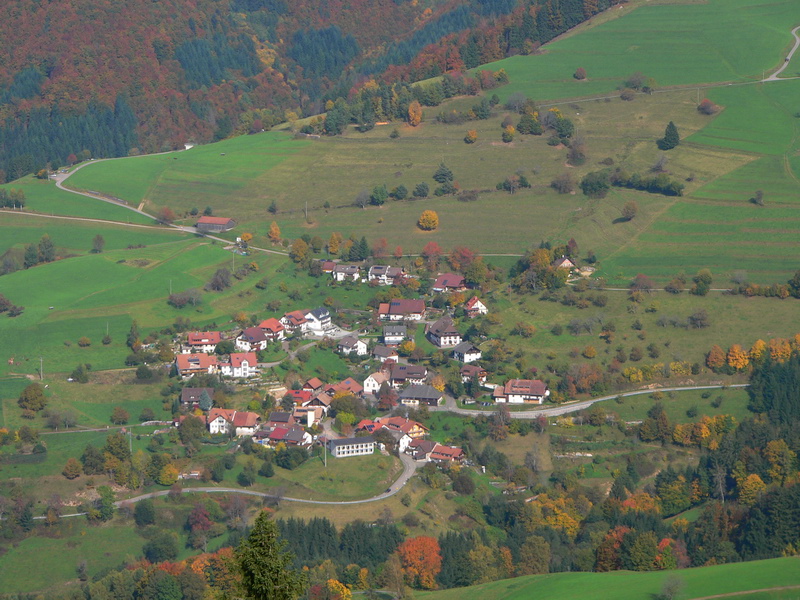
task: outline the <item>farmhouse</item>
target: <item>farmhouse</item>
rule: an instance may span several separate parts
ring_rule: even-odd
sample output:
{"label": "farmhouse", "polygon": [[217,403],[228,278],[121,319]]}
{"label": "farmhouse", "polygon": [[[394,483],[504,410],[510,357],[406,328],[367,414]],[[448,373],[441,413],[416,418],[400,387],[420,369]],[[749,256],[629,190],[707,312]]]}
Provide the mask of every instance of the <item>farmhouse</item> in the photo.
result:
{"label": "farmhouse", "polygon": [[295,424],[295,420],[292,413],[280,411],[271,412],[265,425],[270,428],[281,427],[289,428]]}
{"label": "farmhouse", "polygon": [[230,218],[224,217],[203,216],[198,219],[195,228],[201,232],[224,232],[233,229],[237,224],[235,220]]}
{"label": "farmhouse", "polygon": [[268,341],[266,336],[260,327],[251,327],[243,330],[235,341],[236,348],[243,352],[257,352],[266,349]]}
{"label": "farmhouse", "polygon": [[320,408],[326,416],[331,405],[332,400],[332,396],[324,392],[319,392],[305,404],[302,406],[310,408]]}
{"label": "farmhouse", "polygon": [[432,406],[438,406],[442,401],[444,394],[432,386],[415,384],[408,387],[400,393],[399,400],[401,404],[409,406],[418,406],[421,404]]}
{"label": "farmhouse", "polygon": [[279,341],[285,339],[285,328],[277,318],[271,318],[261,322],[258,327],[259,327],[269,341]]}
{"label": "farmhouse", "polygon": [[368,282],[377,282],[378,285],[392,285],[403,279],[406,274],[404,269],[399,267],[386,266],[382,265],[373,265],[368,272]]}
{"label": "farmhouse", "polygon": [[453,355],[456,360],[465,363],[470,363],[481,359],[482,355],[481,350],[476,346],[470,342],[462,342],[453,348]]}
{"label": "farmhouse", "polygon": [[345,355],[354,354],[358,356],[365,355],[368,353],[367,343],[365,341],[361,340],[354,336],[348,336],[341,339],[338,343],[338,348],[339,352]]}
{"label": "farmhouse", "polygon": [[382,363],[384,363],[388,360],[392,360],[397,362],[399,355],[397,351],[393,349],[380,345],[376,345],[373,349],[372,355]]}
{"label": "farmhouse", "polygon": [[427,377],[427,368],[423,365],[416,365],[396,364],[391,367],[390,385],[395,388],[399,388],[407,384],[415,384],[422,385]]}
{"label": "farmhouse", "polygon": [[371,436],[362,437],[327,440],[326,444],[328,449],[335,458],[343,457],[367,455],[373,454],[375,449],[375,441]]}
{"label": "farmhouse", "polygon": [[258,414],[251,412],[228,409],[212,408],[209,412],[206,421],[210,434],[228,434],[232,433],[237,436],[253,435],[258,428],[261,420]]}
{"label": "farmhouse", "polygon": [[414,320],[418,321],[423,319],[426,309],[424,300],[404,299],[396,299],[386,303],[381,303],[378,310],[379,318],[383,320],[393,321]]}
{"label": "farmhouse", "polygon": [[360,269],[357,265],[336,264],[332,272],[333,279],[338,282],[347,281],[359,282],[361,278]]}
{"label": "farmhouse", "polygon": [[248,352],[246,353],[231,353],[229,362],[220,364],[221,375],[236,378],[248,378],[258,374],[257,358],[256,353]]}
{"label": "farmhouse", "polygon": [[376,420],[376,423],[381,425],[392,431],[398,431],[409,435],[412,439],[416,439],[424,437],[428,434],[428,428],[418,422],[402,417],[396,416],[394,417],[381,417]]}
{"label": "farmhouse", "polygon": [[304,316],[307,322],[307,331],[313,334],[321,336],[332,328],[330,311],[326,308],[321,307],[308,312]]}
{"label": "farmhouse", "polygon": [[312,394],[316,393],[322,390],[324,383],[317,377],[312,377],[303,384],[303,389],[312,392]]}
{"label": "farmhouse", "polygon": [[500,403],[533,403],[542,404],[545,398],[549,396],[550,392],[546,384],[540,380],[516,379],[511,379],[503,386],[497,386],[493,393],[494,401]]}
{"label": "farmhouse", "polygon": [[189,378],[197,374],[210,374],[217,371],[217,357],[213,355],[201,354],[179,354],[175,357],[177,373],[183,379]]}
{"label": "farmhouse", "polygon": [[456,447],[446,446],[430,440],[415,439],[408,446],[406,453],[411,455],[416,460],[421,461],[443,463],[459,463],[464,457],[463,449]]}
{"label": "farmhouse", "polygon": [[432,287],[432,291],[439,293],[455,291],[462,291],[466,289],[465,281],[463,276],[451,273],[446,273],[438,276]]}
{"label": "farmhouse", "polygon": [[460,371],[461,378],[463,383],[467,383],[467,382],[477,378],[478,382],[482,384],[486,382],[487,378],[487,371],[483,368],[477,365],[466,364]]}
{"label": "farmhouse", "polygon": [[363,387],[366,394],[376,394],[380,391],[381,385],[389,380],[389,376],[383,372],[376,372],[369,375],[364,381]]}
{"label": "farmhouse", "polygon": [[187,344],[189,353],[198,353],[196,352],[212,353],[215,351],[216,347],[222,340],[220,332],[215,331],[211,332],[190,332],[187,337]]}
{"label": "farmhouse", "polygon": [[464,308],[467,316],[470,318],[475,318],[475,317],[488,314],[488,309],[484,303],[476,296],[472,296],[466,303]]}
{"label": "farmhouse", "polygon": [[363,394],[364,388],[354,379],[351,376],[339,383],[328,385],[325,389],[325,393],[332,397],[335,396],[337,392],[346,392],[358,397]]}
{"label": "farmhouse", "polygon": [[461,343],[462,339],[452,320],[448,315],[438,320],[433,324],[426,327],[426,334],[429,340],[435,345],[439,347],[448,347],[455,346]]}
{"label": "farmhouse", "polygon": [[403,342],[407,335],[407,327],[404,325],[387,325],[383,327],[383,341],[386,346],[396,346]]}
{"label": "farmhouse", "polygon": [[567,256],[562,256],[554,261],[553,264],[554,268],[572,269],[576,266],[573,261],[571,261]]}
{"label": "farmhouse", "polygon": [[199,408],[200,398],[204,391],[212,400],[214,393],[214,388],[196,388],[186,387],[181,390],[180,405],[192,409]]}
{"label": "farmhouse", "polygon": [[280,323],[284,326],[285,330],[288,334],[303,334],[308,328],[308,323],[305,314],[301,311],[294,311],[285,314],[280,320]]}
{"label": "farmhouse", "polygon": [[321,273],[327,274],[331,274],[333,273],[337,263],[335,261],[327,260],[319,260]]}

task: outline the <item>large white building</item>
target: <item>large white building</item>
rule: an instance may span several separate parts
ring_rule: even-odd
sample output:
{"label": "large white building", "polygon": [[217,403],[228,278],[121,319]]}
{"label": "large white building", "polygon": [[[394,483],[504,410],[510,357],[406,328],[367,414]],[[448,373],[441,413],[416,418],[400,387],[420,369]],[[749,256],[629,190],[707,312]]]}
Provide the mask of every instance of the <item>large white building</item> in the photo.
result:
{"label": "large white building", "polygon": [[327,446],[332,456],[337,457],[361,456],[373,454],[375,449],[375,442],[373,438],[369,436],[361,437],[338,439],[332,439],[327,441]]}

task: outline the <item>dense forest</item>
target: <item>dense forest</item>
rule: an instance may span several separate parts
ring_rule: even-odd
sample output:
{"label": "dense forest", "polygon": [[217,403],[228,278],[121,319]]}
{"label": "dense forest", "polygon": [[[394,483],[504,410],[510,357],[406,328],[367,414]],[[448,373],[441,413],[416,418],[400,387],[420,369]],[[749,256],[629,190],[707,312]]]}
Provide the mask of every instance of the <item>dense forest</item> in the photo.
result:
{"label": "dense forest", "polygon": [[97,158],[169,150],[189,141],[206,142],[269,127],[284,120],[321,113],[327,102],[347,97],[376,78],[383,86],[459,71],[514,54],[535,52],[538,46],[617,1],[613,0],[435,0],[423,3],[392,0],[304,1],[268,0],[161,0],[132,0],[123,4],[103,0],[89,4],[73,0],[59,1],[56,15],[52,4],[34,0],[14,0],[0,5],[0,108],[0,180],[9,181],[48,166],[57,167],[81,152]]}

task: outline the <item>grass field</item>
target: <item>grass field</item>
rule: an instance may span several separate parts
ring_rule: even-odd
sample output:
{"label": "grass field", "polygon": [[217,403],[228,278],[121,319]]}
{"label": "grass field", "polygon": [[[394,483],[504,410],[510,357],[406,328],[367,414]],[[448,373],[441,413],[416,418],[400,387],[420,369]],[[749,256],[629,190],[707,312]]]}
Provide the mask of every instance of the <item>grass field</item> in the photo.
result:
{"label": "grass field", "polygon": [[[768,560],[671,571],[644,573],[622,572],[606,573],[566,573],[523,577],[466,588],[418,594],[419,599],[430,600],[469,600],[487,598],[498,600],[522,600],[534,597],[555,600],[581,598],[587,600],[614,598],[628,600],[648,600],[660,592],[662,584],[667,577],[678,576],[686,585],[681,594],[682,598],[724,597],[728,595],[738,598],[737,592],[775,588],[783,586],[800,586],[800,561],[795,557]],[[754,597],[773,598],[787,596],[775,596],[770,592]],[[797,598],[798,589],[788,597]]]}
{"label": "grass field", "polygon": [[142,224],[156,224],[153,219],[120,206],[71,193],[57,188],[54,182],[50,180],[40,180],[30,175],[16,181],[12,184],[0,186],[5,189],[16,188],[21,189],[25,192],[26,202],[26,210],[52,215],[61,215]]}

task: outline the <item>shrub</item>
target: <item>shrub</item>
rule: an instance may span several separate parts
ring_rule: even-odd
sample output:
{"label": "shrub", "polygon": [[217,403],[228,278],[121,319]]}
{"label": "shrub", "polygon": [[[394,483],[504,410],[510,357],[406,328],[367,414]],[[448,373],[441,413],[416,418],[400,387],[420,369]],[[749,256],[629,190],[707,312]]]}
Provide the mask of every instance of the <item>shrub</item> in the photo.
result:
{"label": "shrub", "polygon": [[575,72],[573,76],[576,80],[584,80],[587,78],[587,74],[585,69],[583,67],[579,67]]}

